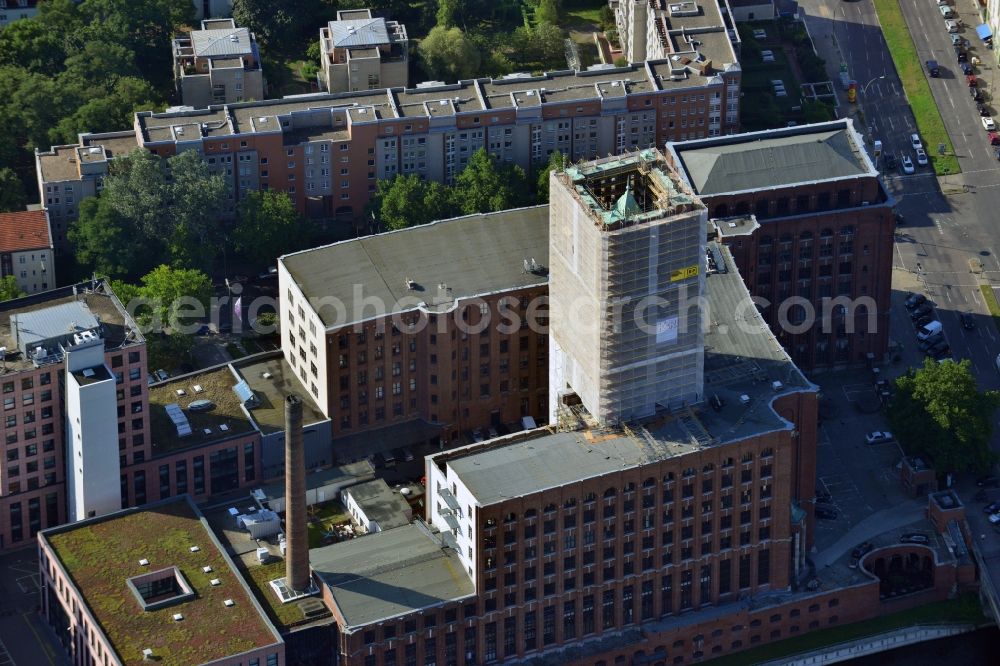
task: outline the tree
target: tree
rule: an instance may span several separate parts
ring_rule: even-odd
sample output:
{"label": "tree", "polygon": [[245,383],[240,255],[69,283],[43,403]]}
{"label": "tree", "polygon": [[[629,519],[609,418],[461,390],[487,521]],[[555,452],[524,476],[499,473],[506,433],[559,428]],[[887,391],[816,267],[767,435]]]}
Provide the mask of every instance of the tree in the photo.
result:
{"label": "tree", "polygon": [[287,194],[278,190],[250,191],[239,204],[237,211],[238,220],[233,235],[233,241],[238,252],[258,265],[274,265],[276,257],[309,246],[310,229],[305,219],[294,207]]}
{"label": "tree", "polygon": [[539,24],[543,23],[547,23],[554,26],[558,24],[559,20],[559,5],[558,0],[541,0],[534,12],[535,21]]}
{"label": "tree", "polygon": [[111,206],[108,199],[102,196],[85,198],[80,204],[78,219],[68,228],[67,235],[77,262],[89,274],[94,273],[114,278],[137,278],[151,268],[158,253],[146,236]]}
{"label": "tree", "polygon": [[516,207],[526,203],[528,190],[524,171],[520,167],[504,165],[498,166],[495,159],[483,147],[472,155],[467,166],[455,179],[454,200],[463,213],[467,214],[493,212]]}
{"label": "tree", "polygon": [[890,403],[888,414],[893,431],[908,450],[928,456],[939,473],[970,470],[986,471],[996,458],[989,448],[993,415],[1000,402],[1000,393],[994,391],[980,392],[971,371],[971,364],[967,359],[957,363],[950,361],[942,363],[927,358],[922,368],[910,371],[895,381],[897,391]]}
{"label": "tree", "polygon": [[378,221],[385,229],[394,230],[410,227],[453,216],[452,190],[438,182],[427,182],[414,174],[396,176],[391,180],[380,181],[370,208]]}
{"label": "tree", "polygon": [[118,213],[133,223],[137,230],[149,237],[162,238],[167,237],[167,224],[166,208],[169,195],[167,181],[160,158],[141,148],[137,148],[130,153],[116,158],[110,165],[110,174],[105,180],[104,187],[101,197],[108,199],[110,206]]}
{"label": "tree", "polygon": [[457,27],[448,28],[436,25],[419,44],[418,50],[429,76],[448,82],[472,78],[477,75],[480,62],[480,54],[474,43]]}
{"label": "tree", "polygon": [[172,178],[168,190],[171,227],[165,240],[168,247],[173,265],[180,268],[209,268],[214,257],[220,236],[218,220],[228,196],[229,189],[221,174],[211,171],[206,163],[196,151],[190,149],[168,159],[167,164]]}
{"label": "tree", "polygon": [[11,168],[4,167],[0,169],[0,212],[7,212],[23,210],[27,202],[27,197],[24,190],[23,184],[15,172]]}
{"label": "tree", "polygon": [[158,318],[161,325],[174,324],[179,308],[184,305],[184,300],[193,299],[198,302],[207,310],[212,291],[211,282],[207,275],[198,270],[188,269],[177,269],[161,264],[143,277],[139,295],[151,302],[152,311]]}
{"label": "tree", "polygon": [[565,159],[561,152],[557,150],[550,154],[548,162],[543,165],[539,170],[536,185],[537,189],[536,196],[536,202],[541,203],[548,202],[549,198],[550,175],[553,170],[562,170],[565,166]]}
{"label": "tree", "polygon": [[17,283],[16,278],[11,274],[0,279],[0,301],[4,301],[21,297],[26,295],[20,288]]}
{"label": "tree", "polygon": [[298,28],[297,15],[312,16],[309,12],[302,8],[297,8],[295,0],[233,0],[232,13],[237,24],[251,30],[265,47],[281,48],[282,43],[293,40]]}

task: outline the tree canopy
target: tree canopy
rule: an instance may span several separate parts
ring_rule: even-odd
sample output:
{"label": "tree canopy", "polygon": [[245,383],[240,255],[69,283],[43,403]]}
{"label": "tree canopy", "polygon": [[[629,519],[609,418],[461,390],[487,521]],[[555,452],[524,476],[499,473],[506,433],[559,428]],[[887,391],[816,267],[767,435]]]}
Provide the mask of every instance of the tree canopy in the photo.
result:
{"label": "tree canopy", "polygon": [[105,276],[135,279],[152,268],[161,251],[149,238],[139,231],[133,223],[114,209],[107,197],[89,197],[80,202],[79,217],[68,229],[67,236],[77,263],[87,274],[94,273]]}
{"label": "tree canopy", "polygon": [[957,363],[951,360],[941,363],[928,358],[922,368],[910,371],[895,381],[897,391],[890,403],[888,414],[893,431],[901,443],[910,451],[928,456],[939,473],[970,470],[985,471],[993,461],[994,456],[989,447],[993,424],[993,415],[1000,402],[1000,393],[994,391],[980,392],[971,371],[971,364],[967,359]]}
{"label": "tree canopy", "polygon": [[15,277],[11,275],[0,278],[0,301],[4,301],[24,296],[25,294],[18,285]]}
{"label": "tree canopy", "polygon": [[566,162],[565,158],[560,151],[556,150],[550,154],[548,162],[542,165],[537,174],[536,189],[537,187],[536,198],[538,203],[546,203],[549,199],[550,175],[552,171],[564,169]]}
{"label": "tree canopy", "polygon": [[417,47],[428,74],[434,78],[450,83],[475,77],[478,73],[481,55],[474,42],[458,27],[446,27],[439,25],[433,28]]}
{"label": "tree canopy", "polygon": [[21,181],[12,169],[4,167],[0,169],[0,212],[7,212],[23,210],[27,202],[27,198]]}
{"label": "tree canopy", "polygon": [[112,288],[126,307],[137,298],[142,299],[142,306],[137,308],[134,302],[129,312],[144,325],[154,324],[158,327],[176,326],[178,313],[183,315],[186,308],[197,302],[208,312],[212,290],[211,282],[207,275],[196,269],[176,269],[162,263],[142,277],[140,286],[120,281],[112,281]]}
{"label": "tree canopy", "polygon": [[295,208],[286,193],[274,190],[248,192],[237,208],[237,222],[232,237],[236,249],[246,258],[261,266],[273,265],[277,257],[309,246],[311,234],[309,224]]}
{"label": "tree canopy", "polygon": [[532,195],[524,171],[519,167],[500,163],[483,148],[474,153],[465,169],[456,177],[454,185],[450,187],[437,182],[428,182],[413,174],[399,175],[392,179],[380,181],[369,205],[369,211],[384,229],[401,229],[463,214],[494,212],[532,203]]}

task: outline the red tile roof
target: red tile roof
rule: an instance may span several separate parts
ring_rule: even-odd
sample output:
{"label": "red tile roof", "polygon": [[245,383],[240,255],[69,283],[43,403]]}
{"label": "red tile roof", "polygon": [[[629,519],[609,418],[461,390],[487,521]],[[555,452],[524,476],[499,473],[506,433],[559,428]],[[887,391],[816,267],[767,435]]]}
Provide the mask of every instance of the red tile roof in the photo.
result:
{"label": "red tile roof", "polygon": [[47,216],[45,211],[39,210],[37,211],[23,211],[7,213],[0,213],[0,252],[12,252],[35,249],[47,248],[51,246]]}

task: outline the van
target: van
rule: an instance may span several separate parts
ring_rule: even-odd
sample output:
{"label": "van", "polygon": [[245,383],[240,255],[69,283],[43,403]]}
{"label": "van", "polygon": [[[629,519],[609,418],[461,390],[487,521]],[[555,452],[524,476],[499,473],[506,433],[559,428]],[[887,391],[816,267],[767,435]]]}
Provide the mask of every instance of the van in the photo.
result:
{"label": "van", "polygon": [[917,330],[917,338],[922,341],[942,331],[942,325],[940,321],[935,320],[928,323]]}

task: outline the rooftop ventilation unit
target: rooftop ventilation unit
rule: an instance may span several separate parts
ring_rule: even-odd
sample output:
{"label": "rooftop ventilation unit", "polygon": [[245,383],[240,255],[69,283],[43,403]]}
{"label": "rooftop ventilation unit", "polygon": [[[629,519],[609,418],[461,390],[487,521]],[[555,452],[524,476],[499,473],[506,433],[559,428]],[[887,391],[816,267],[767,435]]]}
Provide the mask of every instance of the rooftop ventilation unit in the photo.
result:
{"label": "rooftop ventilation unit", "polygon": [[143,661],[152,661],[154,655],[153,650],[149,648],[142,649]]}
{"label": "rooftop ventilation unit", "polygon": [[227,607],[232,607],[235,605],[233,600],[231,599],[225,599],[223,604]]}
{"label": "rooftop ventilation unit", "polygon": [[142,566],[148,566],[149,564],[149,560],[144,558],[139,560],[139,565]]}
{"label": "rooftop ventilation unit", "polygon": [[82,372],[83,376],[89,378],[94,377],[95,373],[93,369],[89,368],[82,370]]}
{"label": "rooftop ventilation unit", "polygon": [[239,37],[238,35],[234,33],[229,36],[229,40],[234,43],[238,43],[239,41]]}
{"label": "rooftop ventilation unit", "polygon": [[192,546],[189,549],[190,552],[198,552],[200,551],[200,547],[196,545]]}
{"label": "rooftop ventilation unit", "polygon": [[784,387],[781,381],[776,381],[772,382],[772,388],[775,392],[779,392],[782,391]]}
{"label": "rooftop ventilation unit", "polygon": [[192,434],[192,429],[187,418],[183,413],[180,407],[177,403],[170,403],[165,406],[165,410],[175,427],[179,437],[184,437]]}
{"label": "rooftop ventilation unit", "polygon": [[266,371],[261,374],[263,379],[271,379],[273,376],[270,372]]}
{"label": "rooftop ventilation unit", "polygon": [[224,432],[229,430],[229,426],[226,424],[220,424],[219,426],[219,430]]}
{"label": "rooftop ventilation unit", "polygon": [[210,582],[211,586],[218,586],[222,583],[219,579],[215,578],[216,579],[211,579]]}
{"label": "rooftop ventilation unit", "polygon": [[193,385],[193,389],[196,394],[201,393],[205,390],[204,389],[201,385],[197,384]]}
{"label": "rooftop ventilation unit", "polygon": [[203,572],[204,573],[208,573],[212,572],[212,567],[210,566],[205,566],[202,568]]}
{"label": "rooftop ventilation unit", "polygon": [[173,614],[172,619],[176,622],[182,621],[184,619],[182,614],[180,613],[175,613],[177,614]]}

